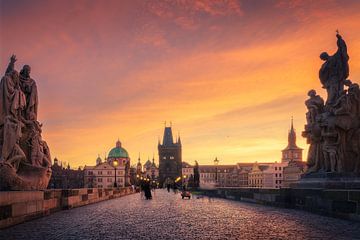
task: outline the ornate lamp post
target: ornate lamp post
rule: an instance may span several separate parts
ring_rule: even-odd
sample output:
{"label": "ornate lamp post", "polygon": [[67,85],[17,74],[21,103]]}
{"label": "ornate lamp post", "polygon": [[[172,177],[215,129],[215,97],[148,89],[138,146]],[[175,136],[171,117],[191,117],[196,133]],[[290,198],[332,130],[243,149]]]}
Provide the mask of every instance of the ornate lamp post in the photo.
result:
{"label": "ornate lamp post", "polygon": [[218,179],[218,171],[217,167],[219,163],[219,159],[218,161],[217,156],[214,161],[215,169],[215,182],[217,185]]}
{"label": "ornate lamp post", "polygon": [[115,160],[114,159],[113,164],[115,171],[115,178],[114,187],[116,188],[117,187],[116,174],[117,169],[116,168],[118,164],[118,162],[119,161]]}

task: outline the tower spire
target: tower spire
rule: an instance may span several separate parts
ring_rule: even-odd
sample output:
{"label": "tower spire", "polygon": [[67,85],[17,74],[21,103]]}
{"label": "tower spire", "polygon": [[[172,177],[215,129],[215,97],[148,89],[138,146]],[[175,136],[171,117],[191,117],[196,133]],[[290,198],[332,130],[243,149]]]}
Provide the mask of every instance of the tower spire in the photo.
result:
{"label": "tower spire", "polygon": [[297,148],[296,143],[296,135],[295,130],[293,124],[293,117],[291,117],[291,125],[288,135],[288,146],[291,148]]}

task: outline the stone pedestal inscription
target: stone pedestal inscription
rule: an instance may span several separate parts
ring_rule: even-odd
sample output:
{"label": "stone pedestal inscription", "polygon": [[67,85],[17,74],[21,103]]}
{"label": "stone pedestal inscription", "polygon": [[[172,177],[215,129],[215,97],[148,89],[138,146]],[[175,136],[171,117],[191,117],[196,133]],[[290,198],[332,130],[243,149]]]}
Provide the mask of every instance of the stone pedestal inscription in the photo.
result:
{"label": "stone pedestal inscription", "polygon": [[31,66],[25,65],[19,73],[15,70],[16,55],[12,55],[11,59],[5,74],[1,79],[0,88],[0,186],[0,190],[35,190],[46,189],[51,175],[51,160],[49,148],[41,136],[41,129],[42,125],[37,120],[38,98],[36,83],[30,76]]}

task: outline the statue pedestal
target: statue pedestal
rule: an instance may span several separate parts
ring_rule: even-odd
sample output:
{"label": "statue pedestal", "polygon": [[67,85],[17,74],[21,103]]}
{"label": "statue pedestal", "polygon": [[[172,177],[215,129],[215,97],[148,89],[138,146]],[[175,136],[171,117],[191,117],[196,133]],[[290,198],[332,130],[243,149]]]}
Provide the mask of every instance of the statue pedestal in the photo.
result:
{"label": "statue pedestal", "polygon": [[360,173],[310,173],[308,174],[304,174],[300,180],[296,183],[293,184],[289,187],[296,189],[360,189]]}

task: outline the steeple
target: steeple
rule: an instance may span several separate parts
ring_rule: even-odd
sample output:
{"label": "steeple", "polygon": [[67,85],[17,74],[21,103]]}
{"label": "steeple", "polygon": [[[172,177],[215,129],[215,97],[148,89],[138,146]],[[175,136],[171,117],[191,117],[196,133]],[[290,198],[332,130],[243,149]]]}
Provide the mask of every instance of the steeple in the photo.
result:
{"label": "steeple", "polygon": [[139,153],[138,161],[137,165],[140,166],[141,166],[140,151]]}
{"label": "steeple", "polygon": [[288,135],[288,148],[293,148],[291,149],[298,148],[296,144],[296,135],[295,130],[293,126],[293,116],[291,119],[291,125]]}
{"label": "steeple", "polygon": [[178,140],[177,141],[178,145],[181,145],[180,133],[178,133]]}

